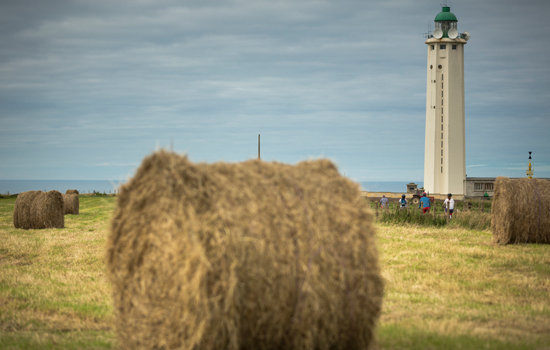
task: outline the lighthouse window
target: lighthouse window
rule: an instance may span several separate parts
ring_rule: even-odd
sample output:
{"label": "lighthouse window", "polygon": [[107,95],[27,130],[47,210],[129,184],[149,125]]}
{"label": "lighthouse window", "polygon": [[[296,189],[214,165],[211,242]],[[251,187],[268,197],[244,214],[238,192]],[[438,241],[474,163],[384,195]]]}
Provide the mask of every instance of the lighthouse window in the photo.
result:
{"label": "lighthouse window", "polygon": [[441,116],[441,121],[443,124],[443,116]]}
{"label": "lighthouse window", "polygon": [[441,167],[441,174],[443,171],[443,167]]}
{"label": "lighthouse window", "polygon": [[441,110],[441,113],[443,113],[443,107]]}
{"label": "lighthouse window", "polygon": [[443,133],[441,133],[441,139],[443,139]]}
{"label": "lighthouse window", "polygon": [[443,147],[443,141],[441,141],[441,147]]}
{"label": "lighthouse window", "polygon": [[443,125],[441,125],[441,131],[443,131]]}
{"label": "lighthouse window", "polygon": [[440,97],[443,97],[443,90],[442,92],[442,96]]}
{"label": "lighthouse window", "polygon": [[443,50],[447,49],[446,48],[446,45],[440,45],[440,49]]}
{"label": "lighthouse window", "polygon": [[452,50],[456,50],[457,49],[457,45],[452,45]]}
{"label": "lighthouse window", "polygon": [[441,158],[441,164],[443,164],[443,158]]}
{"label": "lighthouse window", "polygon": [[443,150],[441,150],[441,156],[443,156]]}
{"label": "lighthouse window", "polygon": [[441,101],[441,105],[443,105],[443,98]]}
{"label": "lighthouse window", "polygon": [[431,45],[431,50],[434,50],[434,46],[436,45]]}

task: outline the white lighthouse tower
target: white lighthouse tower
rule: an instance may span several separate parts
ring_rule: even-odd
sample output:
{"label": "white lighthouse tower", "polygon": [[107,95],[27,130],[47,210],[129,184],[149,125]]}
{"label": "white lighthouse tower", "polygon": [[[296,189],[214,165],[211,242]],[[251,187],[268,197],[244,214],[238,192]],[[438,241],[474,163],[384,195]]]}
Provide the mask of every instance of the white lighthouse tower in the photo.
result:
{"label": "white lighthouse tower", "polygon": [[464,82],[464,46],[469,38],[469,32],[459,34],[457,30],[457,17],[450,11],[450,7],[444,6],[439,14],[435,18],[435,28],[432,35],[428,35],[426,42],[428,50],[427,71],[426,117],[425,146],[424,185],[425,190],[435,194],[445,194],[449,193],[460,195],[465,194],[465,115]]}

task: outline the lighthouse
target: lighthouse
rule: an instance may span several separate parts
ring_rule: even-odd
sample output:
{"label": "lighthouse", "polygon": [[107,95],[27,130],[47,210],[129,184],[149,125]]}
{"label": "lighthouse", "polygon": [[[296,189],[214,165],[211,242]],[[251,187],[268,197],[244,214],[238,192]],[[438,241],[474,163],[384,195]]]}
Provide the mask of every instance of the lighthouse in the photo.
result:
{"label": "lighthouse", "polygon": [[435,28],[426,41],[428,51],[427,66],[426,121],[425,138],[424,189],[434,194],[445,194],[449,193],[460,195],[465,194],[466,175],[465,168],[465,110],[464,87],[464,47],[470,36],[468,32],[458,33],[457,19],[448,6],[443,6],[442,10],[435,18]]}

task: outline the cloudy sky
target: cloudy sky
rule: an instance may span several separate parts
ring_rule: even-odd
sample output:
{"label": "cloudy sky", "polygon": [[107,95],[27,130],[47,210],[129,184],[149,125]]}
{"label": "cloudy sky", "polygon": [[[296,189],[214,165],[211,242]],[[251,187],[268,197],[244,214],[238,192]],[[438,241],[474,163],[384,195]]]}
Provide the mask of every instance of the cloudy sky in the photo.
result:
{"label": "cloudy sky", "polygon": [[[257,157],[257,134],[261,134],[261,159],[293,163],[310,158],[329,157],[345,175],[357,181],[421,181],[423,177],[427,46],[423,35],[441,9],[442,0],[331,0],[217,0],[144,0],[126,1],[0,0],[0,179],[28,179],[123,180],[132,174],[145,156],[162,146],[187,153],[193,161],[240,161]],[[468,176],[525,176],[529,150],[533,152],[535,177],[550,177],[550,16],[550,1],[518,0],[453,0],[448,2],[458,19],[458,32],[469,31],[472,37],[465,47],[466,159]]]}

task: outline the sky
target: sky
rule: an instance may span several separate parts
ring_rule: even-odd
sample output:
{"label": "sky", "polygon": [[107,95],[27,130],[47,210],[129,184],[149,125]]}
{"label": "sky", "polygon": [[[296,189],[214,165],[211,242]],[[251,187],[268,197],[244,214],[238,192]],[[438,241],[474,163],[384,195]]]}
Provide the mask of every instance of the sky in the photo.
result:
{"label": "sky", "polygon": [[[341,173],[356,181],[423,181],[427,50],[424,34],[428,31],[444,0],[309,1],[287,0],[136,0],[132,1],[0,0],[0,180],[101,180],[124,181],[133,175],[144,157],[161,148],[173,149],[197,162],[242,161],[256,157],[260,133],[262,160],[295,163],[306,159],[329,158],[337,164]],[[458,19],[458,32],[469,31],[471,38],[465,46],[466,164],[468,177],[524,177],[531,150],[535,177],[550,177],[550,21],[550,1],[518,0],[448,0],[448,4]]]}

